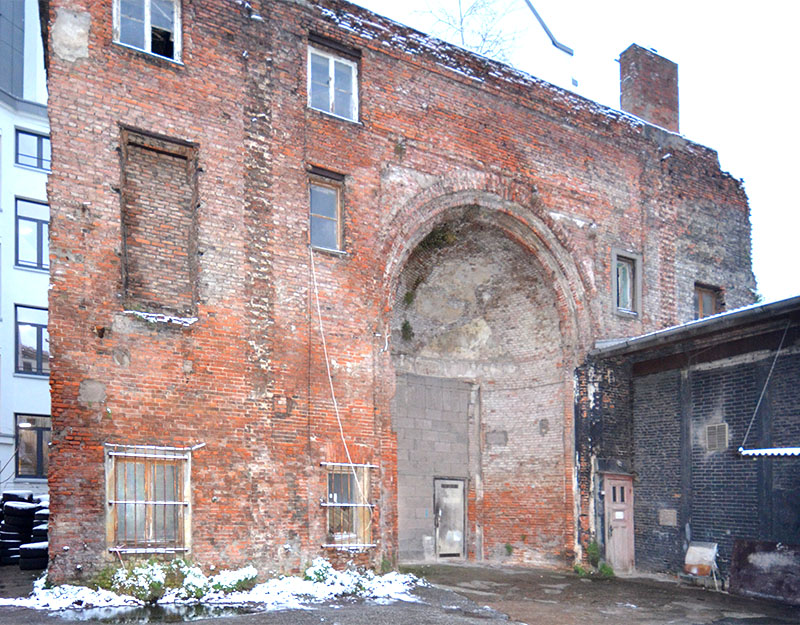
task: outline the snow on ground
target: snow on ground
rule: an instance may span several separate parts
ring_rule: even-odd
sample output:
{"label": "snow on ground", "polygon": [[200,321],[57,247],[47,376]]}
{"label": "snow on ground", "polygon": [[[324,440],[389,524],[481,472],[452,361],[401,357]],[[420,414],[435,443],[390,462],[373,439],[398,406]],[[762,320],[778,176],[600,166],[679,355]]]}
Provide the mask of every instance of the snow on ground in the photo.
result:
{"label": "snow on ground", "polygon": [[[313,604],[345,596],[356,596],[382,603],[397,601],[415,602],[419,600],[410,593],[416,585],[425,583],[413,576],[392,572],[381,576],[353,571],[336,571],[324,559],[316,559],[303,577],[278,577],[254,586],[251,590],[225,592],[212,589],[200,598],[193,598],[193,590],[201,583],[196,574],[186,576],[183,587],[166,590],[157,605],[168,605],[201,603],[205,605],[256,605],[261,609],[269,610],[310,608]],[[131,596],[101,589],[95,590],[82,586],[64,585],[47,588],[44,575],[35,582],[33,591],[29,597],[8,599],[0,598],[0,606],[13,606],[52,611],[79,608],[140,607],[144,602]],[[234,579],[241,578],[241,571],[223,572],[211,579]],[[243,570],[249,574],[252,567]]]}

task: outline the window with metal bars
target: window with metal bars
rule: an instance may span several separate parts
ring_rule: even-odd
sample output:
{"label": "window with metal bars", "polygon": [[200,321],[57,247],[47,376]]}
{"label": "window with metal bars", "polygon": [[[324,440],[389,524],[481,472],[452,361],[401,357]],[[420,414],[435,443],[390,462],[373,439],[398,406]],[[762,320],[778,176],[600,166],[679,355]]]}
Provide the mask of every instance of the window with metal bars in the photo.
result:
{"label": "window with metal bars", "polygon": [[345,463],[322,463],[327,469],[327,500],[322,504],[327,510],[327,543],[323,546],[330,547],[344,546],[355,547],[371,547],[371,518],[372,506],[369,502],[369,468],[374,468],[374,465],[361,465]]}
{"label": "window with metal bars", "polygon": [[181,553],[189,551],[190,524],[191,520],[190,485],[191,450],[185,448],[106,444],[106,486],[108,506],[107,538],[109,550],[124,553]]}

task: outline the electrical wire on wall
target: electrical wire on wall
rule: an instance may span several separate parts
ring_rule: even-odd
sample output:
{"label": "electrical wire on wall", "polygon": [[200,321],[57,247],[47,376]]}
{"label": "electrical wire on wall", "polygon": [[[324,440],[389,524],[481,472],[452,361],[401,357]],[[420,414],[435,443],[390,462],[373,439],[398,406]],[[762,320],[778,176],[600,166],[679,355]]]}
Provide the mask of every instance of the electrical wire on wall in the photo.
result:
{"label": "electrical wire on wall", "polygon": [[[340,437],[344,448],[348,463],[352,472],[356,485],[357,491],[365,501],[368,497],[368,493],[364,492],[357,472],[351,456],[344,432],[338,405],[333,385],[326,340],[322,321],[321,310],[319,299],[319,292],[316,272],[313,247],[309,245],[310,262],[314,292],[315,304],[317,315],[319,332],[322,344],[327,376],[331,398],[338,426]],[[371,525],[371,516],[370,514],[369,525]]]}

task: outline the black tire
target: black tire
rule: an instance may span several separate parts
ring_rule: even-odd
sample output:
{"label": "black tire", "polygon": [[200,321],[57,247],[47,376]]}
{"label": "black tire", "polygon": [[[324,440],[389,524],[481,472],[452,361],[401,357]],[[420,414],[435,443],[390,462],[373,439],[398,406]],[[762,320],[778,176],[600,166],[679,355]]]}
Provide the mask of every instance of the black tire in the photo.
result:
{"label": "black tire", "polygon": [[38,558],[24,558],[20,557],[19,562],[19,568],[22,570],[39,570],[46,569],[48,564],[48,557]]}
{"label": "black tire", "polygon": [[39,542],[35,543],[24,544],[20,546],[20,556],[27,559],[48,558],[48,546],[46,542]]}
{"label": "black tire", "polygon": [[33,498],[33,494],[32,491],[22,490],[9,490],[3,492],[0,501],[4,502],[11,501],[32,502]]}
{"label": "black tire", "polygon": [[18,549],[22,544],[22,540],[0,540],[0,551],[4,550],[13,549]]}

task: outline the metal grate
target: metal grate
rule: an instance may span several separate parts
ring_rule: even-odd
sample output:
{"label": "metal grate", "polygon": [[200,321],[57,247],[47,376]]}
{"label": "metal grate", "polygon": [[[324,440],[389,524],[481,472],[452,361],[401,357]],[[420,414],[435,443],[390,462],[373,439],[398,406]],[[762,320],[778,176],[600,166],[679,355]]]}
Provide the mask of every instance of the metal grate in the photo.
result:
{"label": "metal grate", "polygon": [[327,509],[327,546],[370,546],[371,534],[371,518],[372,506],[369,502],[369,475],[367,465],[327,464],[328,473],[327,478],[328,485],[327,500],[321,504]]}
{"label": "metal grate", "polygon": [[186,538],[186,528],[190,506],[188,482],[190,467],[190,450],[164,447],[107,445],[107,490],[110,521],[108,532],[112,551],[127,553],[170,553],[187,551]]}
{"label": "metal grate", "polygon": [[706,434],[707,450],[712,451],[725,450],[728,446],[728,426],[725,422],[720,424],[710,425],[706,426]]}

